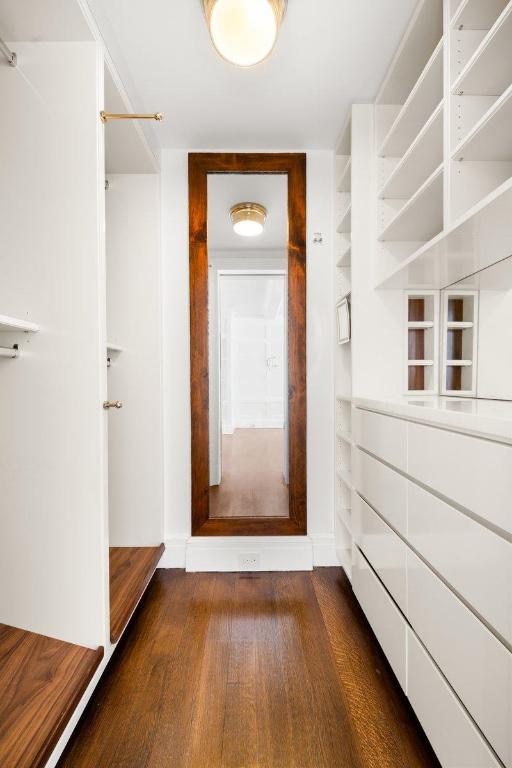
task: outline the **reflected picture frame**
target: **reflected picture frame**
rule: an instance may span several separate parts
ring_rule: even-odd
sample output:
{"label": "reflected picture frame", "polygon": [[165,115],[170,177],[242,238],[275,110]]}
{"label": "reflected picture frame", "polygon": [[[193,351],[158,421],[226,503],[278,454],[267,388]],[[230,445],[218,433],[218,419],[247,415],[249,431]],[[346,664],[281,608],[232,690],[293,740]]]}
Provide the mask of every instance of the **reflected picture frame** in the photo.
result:
{"label": "reflected picture frame", "polygon": [[338,345],[349,343],[351,336],[351,326],[350,303],[349,297],[347,295],[336,304],[337,334]]}

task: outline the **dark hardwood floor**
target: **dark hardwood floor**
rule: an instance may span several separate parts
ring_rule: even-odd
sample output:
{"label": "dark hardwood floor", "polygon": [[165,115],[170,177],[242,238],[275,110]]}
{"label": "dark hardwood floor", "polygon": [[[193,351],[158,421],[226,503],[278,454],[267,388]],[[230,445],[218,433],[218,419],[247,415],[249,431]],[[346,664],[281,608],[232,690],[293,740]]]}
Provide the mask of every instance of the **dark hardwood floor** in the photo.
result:
{"label": "dark hardwood floor", "polygon": [[60,762],[58,768],[434,768],[439,766],[353,595],[347,579],[338,568],[322,568],[310,573],[186,574],[182,571],[158,570]]}

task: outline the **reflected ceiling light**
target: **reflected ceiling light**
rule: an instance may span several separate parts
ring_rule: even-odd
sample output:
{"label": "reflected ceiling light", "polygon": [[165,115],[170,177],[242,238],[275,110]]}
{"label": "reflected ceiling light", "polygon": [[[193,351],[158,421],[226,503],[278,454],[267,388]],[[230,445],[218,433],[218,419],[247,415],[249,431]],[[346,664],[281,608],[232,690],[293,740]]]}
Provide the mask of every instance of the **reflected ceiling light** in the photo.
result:
{"label": "reflected ceiling light", "polygon": [[230,217],[235,233],[241,236],[248,237],[252,237],[262,234],[267,215],[267,211],[265,207],[259,204],[251,202],[244,202],[234,205],[230,210]]}
{"label": "reflected ceiling light", "polygon": [[276,41],[279,28],[286,10],[287,0],[202,0],[211,38],[214,46],[220,55],[229,62],[242,67],[249,67],[262,61],[271,53]]}

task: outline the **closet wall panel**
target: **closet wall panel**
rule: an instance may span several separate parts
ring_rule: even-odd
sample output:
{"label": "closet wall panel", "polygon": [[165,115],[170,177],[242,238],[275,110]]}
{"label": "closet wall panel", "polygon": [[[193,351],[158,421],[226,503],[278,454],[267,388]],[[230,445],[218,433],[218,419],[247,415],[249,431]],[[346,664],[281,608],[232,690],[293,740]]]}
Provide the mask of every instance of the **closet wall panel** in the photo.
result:
{"label": "closet wall panel", "polygon": [[104,419],[102,405],[105,383],[103,258],[100,243],[103,189],[98,158],[102,156],[102,127],[98,117],[102,87],[102,61],[96,43],[15,43],[19,67],[0,66],[2,117],[0,124],[0,313],[36,322],[41,328],[39,334],[0,333],[0,345],[20,344],[20,358],[0,361],[0,488],[0,622],[93,648],[103,643],[102,608],[104,577],[103,536],[104,458],[102,454]]}
{"label": "closet wall panel", "polygon": [[108,399],[123,401],[123,409],[109,411],[109,538],[111,546],[152,546],[161,544],[163,524],[162,412],[161,372],[160,225],[160,177],[156,174],[107,174],[109,185],[106,194],[107,308],[107,334],[109,343],[120,347],[122,351],[112,353],[108,376]]}

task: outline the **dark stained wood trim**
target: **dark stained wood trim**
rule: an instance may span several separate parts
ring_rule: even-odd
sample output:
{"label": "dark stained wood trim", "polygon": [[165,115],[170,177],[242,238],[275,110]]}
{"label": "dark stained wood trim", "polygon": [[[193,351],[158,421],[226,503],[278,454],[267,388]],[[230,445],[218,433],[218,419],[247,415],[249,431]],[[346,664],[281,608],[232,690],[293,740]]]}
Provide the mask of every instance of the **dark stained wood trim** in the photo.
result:
{"label": "dark stained wood trim", "polygon": [[[189,238],[191,369],[191,447],[192,469],[192,535],[305,535],[307,531],[306,398],[306,155],[302,153],[191,153],[189,157]],[[214,173],[286,174],[288,179],[288,213],[289,231],[288,254],[288,368],[289,444],[289,499],[290,519],[250,518],[209,519],[209,441],[208,300],[207,209],[207,176]]]}
{"label": "dark stained wood trim", "polygon": [[110,611],[110,638],[112,643],[116,643],[119,639],[140,599],[143,595],[154,573],[165,548],[164,543],[157,547],[110,547],[109,552]]}
{"label": "dark stained wood trim", "polygon": [[102,646],[94,650],[5,625],[0,623],[0,765],[4,768],[42,768],[48,760],[99,665],[104,655]]}

